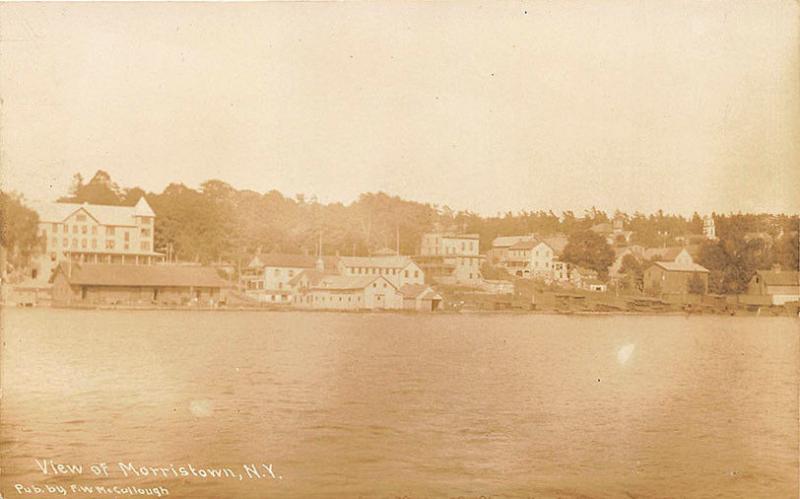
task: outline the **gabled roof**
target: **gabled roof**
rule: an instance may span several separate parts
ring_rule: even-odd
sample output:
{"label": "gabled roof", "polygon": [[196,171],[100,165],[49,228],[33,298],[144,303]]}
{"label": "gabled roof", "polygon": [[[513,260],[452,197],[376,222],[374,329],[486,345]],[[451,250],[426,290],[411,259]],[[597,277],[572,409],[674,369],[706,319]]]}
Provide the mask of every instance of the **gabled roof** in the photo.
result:
{"label": "gabled roof", "polygon": [[399,290],[402,295],[406,298],[418,298],[427,294],[434,291],[430,287],[423,284],[406,284]]}
{"label": "gabled roof", "polygon": [[31,207],[38,213],[40,222],[49,223],[62,223],[76,212],[83,210],[100,224],[116,226],[136,226],[136,216],[156,217],[154,213],[142,196],[136,206],[119,206],[72,203],[47,202],[41,203],[31,203]]}
{"label": "gabled roof", "polygon": [[315,269],[307,269],[302,271],[290,279],[287,283],[292,287],[297,285],[304,278],[308,279],[309,285],[312,286],[316,285],[319,281],[328,276],[337,275],[335,272],[330,270],[321,272]]}
{"label": "gabled roof", "polygon": [[534,239],[526,240],[520,241],[511,246],[509,249],[514,250],[518,250],[533,249],[537,247],[542,244],[543,244],[552,250],[553,249],[550,245],[543,241]]}
{"label": "gabled roof", "polygon": [[219,277],[216,269],[209,267],[182,265],[140,265],[63,263],[57,268],[56,273],[62,273],[71,285],[118,286],[169,287],[231,287],[230,283]]}
{"label": "gabled roof", "polygon": [[542,237],[541,240],[545,242],[555,253],[560,255],[562,253],[568,242],[568,238],[562,234],[552,235],[554,236]]}
{"label": "gabled roof", "polygon": [[394,285],[383,276],[353,276],[329,275],[319,280],[316,284],[312,286],[312,289],[345,290],[358,290],[363,289],[369,286],[374,282],[378,280],[383,280],[389,286],[396,289]]}
{"label": "gabled roof", "polygon": [[138,201],[134,207],[134,216],[151,217],[155,217],[155,214],[149,204],[146,200],[143,195]]}
{"label": "gabled roof", "polygon": [[774,271],[758,270],[757,274],[767,286],[800,286],[800,272],[794,271]]}
{"label": "gabled roof", "polygon": [[[310,255],[294,254],[262,254],[257,256],[263,267],[303,268],[314,268],[319,257]],[[333,256],[322,256],[325,269],[331,268],[335,268],[338,262],[338,258]]]}
{"label": "gabled roof", "polygon": [[432,232],[424,234],[427,236],[432,236],[449,239],[469,239],[478,240],[481,236],[478,234],[464,234],[452,232]]}
{"label": "gabled roof", "polygon": [[339,262],[346,267],[368,267],[391,268],[395,268],[402,269],[414,262],[409,257],[405,256],[399,256],[395,255],[393,256],[354,257],[340,257]]}
{"label": "gabled roof", "polygon": [[689,263],[691,264],[669,261],[657,261],[652,265],[658,266],[668,271],[685,272],[702,272],[709,273],[708,269],[698,264],[694,263]]}
{"label": "gabled roof", "polygon": [[530,235],[523,235],[521,236],[500,236],[495,238],[492,243],[492,248],[503,248],[510,247],[517,243],[521,241],[526,240],[534,239],[534,236]]}

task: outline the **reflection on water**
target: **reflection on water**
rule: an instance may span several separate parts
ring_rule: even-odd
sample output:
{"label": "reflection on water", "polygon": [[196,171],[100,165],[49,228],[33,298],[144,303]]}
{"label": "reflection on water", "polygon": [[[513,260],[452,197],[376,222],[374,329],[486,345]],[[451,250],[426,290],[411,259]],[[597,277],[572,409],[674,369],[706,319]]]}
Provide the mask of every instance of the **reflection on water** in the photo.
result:
{"label": "reflection on water", "polygon": [[246,464],[271,464],[278,479],[258,480],[138,477],[127,484],[168,486],[172,497],[421,497],[494,495],[498,497],[798,497],[798,322],[791,319],[700,317],[577,317],[514,315],[441,315],[209,312],[121,312],[5,309],[3,313],[2,402],[0,409],[0,453],[5,497],[18,497],[11,487],[14,483],[87,484],[123,483],[90,476],[45,478],[33,459],[82,464],[128,462],[151,466],[237,467]]}

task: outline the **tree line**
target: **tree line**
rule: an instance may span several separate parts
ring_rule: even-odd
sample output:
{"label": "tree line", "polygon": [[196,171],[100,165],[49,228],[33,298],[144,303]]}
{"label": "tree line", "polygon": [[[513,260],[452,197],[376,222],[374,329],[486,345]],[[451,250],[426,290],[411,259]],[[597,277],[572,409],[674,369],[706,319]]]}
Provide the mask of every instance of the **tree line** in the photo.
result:
{"label": "tree line", "polygon": [[[220,180],[208,180],[195,189],[180,183],[170,183],[161,193],[147,192],[139,187],[122,187],[115,183],[107,172],[99,171],[87,182],[76,173],[68,193],[58,201],[131,206],[144,195],[156,214],[155,249],[183,261],[245,263],[257,252],[314,253],[321,237],[324,253],[347,255],[368,255],[382,248],[394,249],[398,243],[401,254],[416,254],[423,232],[445,230],[480,234],[481,251],[490,250],[492,240],[499,235],[537,234],[543,237],[560,233],[569,237],[573,248],[581,246],[584,250],[573,253],[583,266],[605,269],[611,253],[599,244],[602,239],[587,235],[591,227],[618,217],[622,219],[626,230],[633,231],[631,243],[648,247],[677,245],[702,234],[702,217],[696,213],[689,217],[659,212],[652,214],[615,212],[611,214],[592,208],[579,215],[572,212],[532,211],[510,212],[487,217],[468,211],[455,211],[446,206],[410,201],[381,192],[363,194],[353,203],[321,203],[314,197],[301,194],[289,197],[275,190],[262,193],[234,187]],[[712,270],[711,288],[717,290],[740,290],[743,279],[757,268],[766,268],[777,261],[787,268],[797,269],[797,247],[798,215],[734,214],[714,214],[719,242],[704,242],[699,263]],[[26,213],[19,197],[4,193],[2,209],[3,245],[15,259],[23,259],[34,250],[36,213]],[[775,240],[769,247],[762,242],[746,241],[745,234],[761,231]]]}

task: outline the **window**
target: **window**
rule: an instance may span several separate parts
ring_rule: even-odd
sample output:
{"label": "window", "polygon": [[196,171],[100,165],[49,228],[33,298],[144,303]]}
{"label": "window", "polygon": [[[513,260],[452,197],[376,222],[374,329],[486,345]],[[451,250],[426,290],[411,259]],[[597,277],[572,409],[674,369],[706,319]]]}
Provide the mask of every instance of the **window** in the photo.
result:
{"label": "window", "polygon": [[130,235],[129,231],[125,231],[124,234],[124,241],[126,242],[130,241]]}
{"label": "window", "polygon": [[106,249],[111,249],[113,250],[115,246],[115,244],[114,240],[106,240]]}
{"label": "window", "polygon": [[84,214],[78,214],[76,218],[77,221],[80,222],[85,222],[86,220],[86,215]]}
{"label": "window", "polygon": [[67,234],[69,230],[67,225],[65,223],[62,227],[62,229],[63,233]]}
{"label": "window", "polygon": [[87,234],[88,230],[87,226],[86,225],[82,225],[84,226],[81,226],[81,233],[83,234]]}
{"label": "window", "polygon": [[106,235],[109,236],[114,236],[115,234],[115,228],[112,226],[106,226]]}
{"label": "window", "polygon": [[145,251],[149,251],[150,249],[150,242],[148,241],[142,241],[140,247],[141,245],[141,250]]}
{"label": "window", "polygon": [[288,277],[291,278],[294,276],[294,270],[290,269],[289,271],[288,269]]}
{"label": "window", "polygon": [[419,277],[419,271],[414,271],[414,277],[417,278]]}
{"label": "window", "polygon": [[78,244],[78,239],[74,238],[73,240],[72,238],[72,248],[76,248],[77,250]]}
{"label": "window", "polygon": [[93,225],[91,229],[92,229],[91,231],[92,235],[96,235],[97,233],[97,226]]}
{"label": "window", "polygon": [[58,224],[56,223],[52,223],[51,226],[52,230],[54,233],[58,231]]}
{"label": "window", "polygon": [[124,249],[127,250],[129,250],[130,247],[128,242],[127,241],[124,245]]}
{"label": "window", "polygon": [[78,226],[73,224],[72,229],[73,234],[77,234],[78,232]]}
{"label": "window", "polygon": [[68,247],[69,242],[68,238],[63,238],[62,244],[64,248]]}
{"label": "window", "polygon": [[377,283],[373,282],[372,287],[375,288],[377,287]]}
{"label": "window", "polygon": [[85,249],[86,247],[87,249],[88,244],[87,240],[85,238],[81,240],[81,247]]}
{"label": "window", "polygon": [[97,247],[97,241],[96,239],[92,239],[92,249],[96,249]]}
{"label": "window", "polygon": [[409,271],[407,270],[405,271],[404,272],[404,277],[407,278],[409,277]]}

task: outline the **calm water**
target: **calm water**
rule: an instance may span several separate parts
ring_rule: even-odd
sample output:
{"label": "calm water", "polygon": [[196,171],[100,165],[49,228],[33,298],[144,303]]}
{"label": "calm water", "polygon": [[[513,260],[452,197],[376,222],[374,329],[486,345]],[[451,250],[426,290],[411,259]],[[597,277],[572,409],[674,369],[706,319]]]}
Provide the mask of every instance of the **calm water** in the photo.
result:
{"label": "calm water", "polygon": [[[699,497],[798,498],[798,385],[800,364],[799,321],[784,318],[662,317],[580,317],[505,315],[437,315],[210,312],[123,312],[4,309],[0,451],[4,497],[18,497],[13,484],[164,485],[173,497],[212,498],[312,497],[478,497]],[[116,462],[158,466],[229,467],[241,473],[241,464],[270,463],[281,479],[123,478]],[[77,464],[110,463],[112,478],[94,478],[87,469],[80,477],[47,478],[37,467],[34,458]]]}

